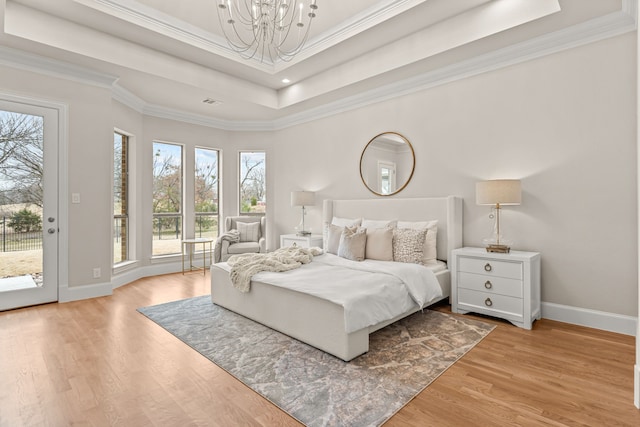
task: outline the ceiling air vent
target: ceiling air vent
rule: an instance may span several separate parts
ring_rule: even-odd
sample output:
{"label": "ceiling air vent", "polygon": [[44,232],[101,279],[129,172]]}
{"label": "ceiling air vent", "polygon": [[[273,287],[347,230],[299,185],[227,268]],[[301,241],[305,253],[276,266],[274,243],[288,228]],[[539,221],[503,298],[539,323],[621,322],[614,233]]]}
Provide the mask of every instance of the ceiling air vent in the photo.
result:
{"label": "ceiling air vent", "polygon": [[202,102],[208,104],[215,106],[223,104],[222,103],[222,101],[216,100],[211,98],[207,98],[202,101]]}

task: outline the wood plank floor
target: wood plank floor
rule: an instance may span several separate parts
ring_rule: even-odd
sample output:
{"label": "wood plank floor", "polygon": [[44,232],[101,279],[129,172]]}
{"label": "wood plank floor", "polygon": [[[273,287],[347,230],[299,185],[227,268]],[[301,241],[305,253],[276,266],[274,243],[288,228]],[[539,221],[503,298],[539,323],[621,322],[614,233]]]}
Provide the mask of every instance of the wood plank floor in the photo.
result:
{"label": "wood plank floor", "polygon": [[[105,426],[298,426],[296,421],[148,319],[136,312],[136,308],[209,293],[209,275],[193,274],[174,274],[142,279],[115,290],[112,296],[62,304],[50,304],[0,313],[0,426],[63,426],[72,425]],[[506,323],[482,318],[498,325],[492,333],[387,422],[386,426],[640,426],[640,412],[633,405],[634,338],[547,320],[536,321],[533,331],[525,331]],[[448,304],[436,308],[448,312]]]}

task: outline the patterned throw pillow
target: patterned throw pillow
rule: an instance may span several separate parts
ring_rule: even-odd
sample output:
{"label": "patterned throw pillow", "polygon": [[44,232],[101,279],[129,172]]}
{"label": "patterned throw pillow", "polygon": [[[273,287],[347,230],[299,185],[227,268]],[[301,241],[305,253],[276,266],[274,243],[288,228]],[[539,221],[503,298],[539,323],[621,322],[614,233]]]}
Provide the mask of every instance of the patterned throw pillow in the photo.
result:
{"label": "patterned throw pillow", "polygon": [[437,265],[437,242],[438,220],[433,220],[429,221],[420,221],[414,222],[400,221],[396,224],[398,228],[427,229],[427,232],[425,241],[423,261],[424,265]]}
{"label": "patterned throw pillow", "polygon": [[337,255],[341,257],[355,261],[363,261],[365,257],[366,239],[367,241],[366,229],[358,228],[360,229],[345,227],[341,235]]}
{"label": "patterned throw pillow", "polygon": [[258,222],[247,223],[238,221],[236,223],[238,231],[240,236],[239,241],[242,242],[259,242],[260,227],[260,223]]}
{"label": "patterned throw pillow", "polygon": [[413,229],[405,228],[403,229],[394,229],[393,242],[393,259],[397,262],[412,263],[424,265],[424,244],[427,233],[427,229]]}

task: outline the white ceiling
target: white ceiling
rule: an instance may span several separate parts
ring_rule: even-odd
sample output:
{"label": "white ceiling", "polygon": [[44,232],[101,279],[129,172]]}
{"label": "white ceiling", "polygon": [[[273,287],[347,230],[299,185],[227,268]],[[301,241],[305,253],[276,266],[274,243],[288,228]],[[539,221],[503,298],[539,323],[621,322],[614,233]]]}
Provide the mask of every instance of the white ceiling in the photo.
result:
{"label": "white ceiling", "polygon": [[[635,28],[635,0],[317,0],[318,9],[309,40],[300,54],[290,62],[264,63],[244,60],[228,48],[221,35],[217,15],[217,0],[0,0],[0,12],[3,24],[0,39],[6,63],[41,63],[40,67],[80,73],[98,73],[95,77],[113,85],[117,98],[142,111],[196,117],[231,127],[236,123],[276,123],[286,120],[294,121],[311,111],[320,114],[372,96],[391,96],[383,93],[404,90],[447,78],[505,53],[522,58],[528,45],[553,50],[552,41],[580,37],[582,43],[596,29],[604,35],[608,21],[615,21],[618,33]],[[202,103],[206,97],[221,101],[218,106]],[[292,81],[287,85],[281,82],[285,76]],[[39,55],[25,57],[25,53]]]}

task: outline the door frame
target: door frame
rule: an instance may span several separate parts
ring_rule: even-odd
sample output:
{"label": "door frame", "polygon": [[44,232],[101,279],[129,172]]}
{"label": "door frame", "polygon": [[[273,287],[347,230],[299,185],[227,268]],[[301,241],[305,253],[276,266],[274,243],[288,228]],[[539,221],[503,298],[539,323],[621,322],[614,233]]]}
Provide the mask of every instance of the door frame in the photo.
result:
{"label": "door frame", "polygon": [[58,148],[57,152],[58,166],[58,211],[57,216],[58,238],[57,269],[58,273],[57,282],[57,300],[60,302],[69,299],[60,291],[68,289],[68,279],[69,275],[68,266],[68,251],[69,243],[68,220],[68,111],[68,104],[40,98],[37,98],[25,95],[0,91],[0,100],[3,101],[29,105],[31,106],[56,110],[58,115]]}

